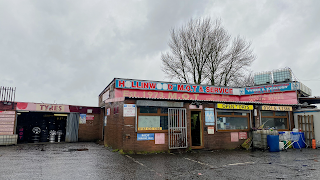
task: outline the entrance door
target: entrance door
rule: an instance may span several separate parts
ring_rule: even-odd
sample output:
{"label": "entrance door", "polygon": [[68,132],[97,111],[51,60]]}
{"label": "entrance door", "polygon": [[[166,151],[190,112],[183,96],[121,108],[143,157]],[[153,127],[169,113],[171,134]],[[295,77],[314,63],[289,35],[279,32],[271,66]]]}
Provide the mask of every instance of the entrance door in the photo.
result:
{"label": "entrance door", "polygon": [[79,117],[80,117],[79,113],[70,113],[68,116],[67,121],[66,134],[65,141],[68,142],[76,142],[78,141],[78,137],[79,121]]}
{"label": "entrance door", "polygon": [[192,146],[202,146],[202,133],[201,116],[201,111],[191,111],[191,132]]}
{"label": "entrance door", "polygon": [[187,148],[187,128],[186,113],[186,109],[184,108],[169,108],[168,111],[168,125],[169,149]]}

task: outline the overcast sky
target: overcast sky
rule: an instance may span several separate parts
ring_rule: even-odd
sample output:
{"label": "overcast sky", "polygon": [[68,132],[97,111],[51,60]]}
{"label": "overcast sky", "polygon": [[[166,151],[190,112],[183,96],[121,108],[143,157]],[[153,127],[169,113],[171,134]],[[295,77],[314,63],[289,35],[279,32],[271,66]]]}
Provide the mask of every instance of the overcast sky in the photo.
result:
{"label": "overcast sky", "polygon": [[74,1],[58,0],[45,0],[20,1],[0,0],[0,86],[16,87],[16,101],[22,102],[51,103],[91,106],[98,106],[98,94],[116,77],[160,81],[169,81],[161,70],[161,53],[168,51],[168,43],[171,28],[178,28],[192,18],[206,17],[221,18],[223,26],[234,36],[239,35],[252,42],[252,46],[257,57],[251,68],[254,72],[269,71],[280,68],[290,67],[301,82],[311,88],[314,96],[320,96],[320,1],[298,0],[259,0],[229,1],[183,0],[179,1],[171,0],[101,0]]}

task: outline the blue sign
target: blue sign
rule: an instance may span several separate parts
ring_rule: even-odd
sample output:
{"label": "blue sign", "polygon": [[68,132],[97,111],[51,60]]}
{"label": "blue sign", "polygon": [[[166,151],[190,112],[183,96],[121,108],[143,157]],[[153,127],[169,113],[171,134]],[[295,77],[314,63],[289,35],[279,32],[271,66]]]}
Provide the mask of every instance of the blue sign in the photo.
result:
{"label": "blue sign", "polygon": [[215,108],[205,108],[205,125],[215,125],[214,109]]}
{"label": "blue sign", "polygon": [[137,140],[139,141],[150,140],[154,140],[154,133],[137,133]]}
{"label": "blue sign", "polygon": [[243,88],[240,89],[240,95],[248,95],[255,94],[272,93],[276,92],[293,91],[298,89],[296,83],[287,83],[285,84],[275,84],[260,86],[251,87]]}

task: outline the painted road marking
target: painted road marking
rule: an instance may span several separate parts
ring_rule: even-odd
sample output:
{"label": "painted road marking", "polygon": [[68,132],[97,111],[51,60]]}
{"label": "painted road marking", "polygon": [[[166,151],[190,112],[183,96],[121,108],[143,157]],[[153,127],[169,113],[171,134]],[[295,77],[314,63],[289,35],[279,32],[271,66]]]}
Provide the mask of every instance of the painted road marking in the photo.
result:
{"label": "painted road marking", "polygon": [[136,160],[132,157],[128,155],[124,155],[136,163],[146,168],[151,171],[156,173],[158,176],[163,176],[161,174],[157,172],[153,169],[148,167],[142,163]]}
{"label": "painted road marking", "polygon": [[198,161],[188,158],[183,158],[190,161],[195,162],[202,165],[209,166],[211,168],[220,168],[230,166],[244,165],[253,164],[256,162],[249,162],[239,163],[235,163],[231,164],[223,165],[220,167],[215,167],[209,164]]}

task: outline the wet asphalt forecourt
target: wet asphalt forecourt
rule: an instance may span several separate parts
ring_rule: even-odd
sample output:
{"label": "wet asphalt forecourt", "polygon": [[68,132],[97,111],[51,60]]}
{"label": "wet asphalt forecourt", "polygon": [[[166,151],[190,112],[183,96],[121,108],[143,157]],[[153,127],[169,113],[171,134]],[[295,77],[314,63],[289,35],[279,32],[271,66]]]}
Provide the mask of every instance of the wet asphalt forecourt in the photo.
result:
{"label": "wet asphalt forecourt", "polygon": [[283,151],[279,152],[235,150],[217,150],[213,151],[197,150],[186,153],[135,154],[128,154],[122,155],[117,152],[113,152],[112,149],[95,143],[46,143],[42,144],[20,144],[16,146],[0,146],[0,180],[45,179],[133,179],[319,179],[320,175],[320,149],[303,149],[302,151],[291,149],[287,152]]}

